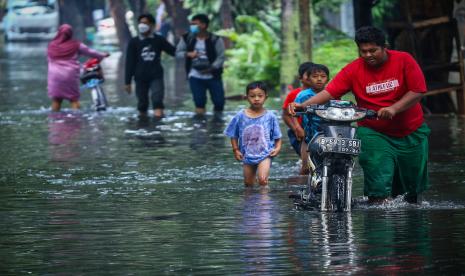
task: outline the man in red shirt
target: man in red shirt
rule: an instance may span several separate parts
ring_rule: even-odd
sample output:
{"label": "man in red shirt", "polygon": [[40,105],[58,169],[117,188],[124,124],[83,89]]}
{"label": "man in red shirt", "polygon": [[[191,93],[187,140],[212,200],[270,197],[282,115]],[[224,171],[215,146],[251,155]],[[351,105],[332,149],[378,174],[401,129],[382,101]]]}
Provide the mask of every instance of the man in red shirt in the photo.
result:
{"label": "man in red shirt", "polygon": [[351,90],[359,106],[377,111],[378,120],[366,120],[359,122],[357,135],[362,141],[362,152],[358,158],[364,172],[364,192],[371,203],[385,202],[387,198],[405,194],[405,201],[417,203],[417,195],[429,187],[427,164],[428,154],[428,138],[430,131],[424,122],[422,109],[419,102],[427,89],[422,71],[417,63],[408,53],[386,49],[385,36],[381,30],[371,26],[361,28],[356,32],[355,41],[358,47],[360,57],[344,67],[329,84],[326,89],[302,104],[292,103],[289,108],[289,112],[293,115],[295,109],[314,104],[322,104],[332,99],[338,98]]}
{"label": "man in red shirt", "polygon": [[284,122],[288,127],[287,133],[291,144],[296,153],[300,156],[301,146],[301,141],[305,138],[305,133],[303,128],[301,124],[303,119],[299,118],[299,123],[295,122],[292,116],[289,114],[288,109],[289,104],[293,102],[299,93],[303,90],[310,88],[310,84],[305,73],[308,68],[314,64],[311,62],[305,62],[300,64],[298,70],[299,79],[301,82],[302,86],[290,91],[287,95],[283,104],[282,109],[282,118]]}

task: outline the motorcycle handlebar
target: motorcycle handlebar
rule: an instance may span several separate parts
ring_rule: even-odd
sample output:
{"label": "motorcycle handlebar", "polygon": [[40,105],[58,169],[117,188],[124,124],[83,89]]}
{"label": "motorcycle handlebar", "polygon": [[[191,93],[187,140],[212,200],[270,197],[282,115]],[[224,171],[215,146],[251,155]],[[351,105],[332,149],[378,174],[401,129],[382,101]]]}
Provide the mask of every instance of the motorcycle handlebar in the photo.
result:
{"label": "motorcycle handlebar", "polygon": [[[311,105],[304,108],[299,108],[300,111],[297,111],[296,109],[294,117],[297,117],[302,116],[306,114],[315,114],[315,110],[319,109],[321,107],[318,105]],[[376,110],[366,109],[366,112],[365,119],[377,119],[378,117]]]}
{"label": "motorcycle handlebar", "polygon": [[365,118],[368,119],[377,119],[378,117],[377,112],[373,110],[368,109],[366,112],[366,114]]}
{"label": "motorcycle handlebar", "polygon": [[318,105],[312,105],[308,106],[300,108],[296,108],[294,112],[296,112],[295,113],[294,117],[303,116],[301,115],[309,114],[313,114],[315,113],[315,109],[317,109]]}

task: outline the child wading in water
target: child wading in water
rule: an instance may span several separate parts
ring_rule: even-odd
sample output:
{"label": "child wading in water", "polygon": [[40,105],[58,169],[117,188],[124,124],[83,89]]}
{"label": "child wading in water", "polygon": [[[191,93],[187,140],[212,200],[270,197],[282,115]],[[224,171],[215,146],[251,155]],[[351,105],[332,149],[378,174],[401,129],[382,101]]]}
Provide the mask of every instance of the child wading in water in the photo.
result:
{"label": "child wading in water", "polygon": [[273,113],[266,110],[263,106],[268,96],[266,87],[263,82],[256,81],[249,84],[246,88],[246,94],[250,107],[239,112],[234,117],[227,127],[224,132],[226,136],[230,137],[234,156],[239,161],[243,161],[244,184],[251,187],[255,182],[256,178],[260,185],[268,185],[269,172],[271,165],[271,158],[277,156],[281,148],[281,136],[282,136],[277,118]]}
{"label": "child wading in water", "polygon": [[[304,102],[318,93],[322,91],[325,87],[328,81],[329,77],[329,69],[325,65],[319,64],[313,64],[307,67],[304,75],[308,84],[308,88],[300,92],[295,98],[295,102],[300,103]],[[301,144],[301,152],[302,166],[300,172],[301,175],[305,175],[310,173],[310,169],[308,160],[309,154],[307,147],[314,135],[319,131],[320,125],[320,120],[317,116],[307,115],[303,115],[303,122],[305,133],[305,137]],[[294,124],[298,123],[296,118],[292,118],[295,120]]]}

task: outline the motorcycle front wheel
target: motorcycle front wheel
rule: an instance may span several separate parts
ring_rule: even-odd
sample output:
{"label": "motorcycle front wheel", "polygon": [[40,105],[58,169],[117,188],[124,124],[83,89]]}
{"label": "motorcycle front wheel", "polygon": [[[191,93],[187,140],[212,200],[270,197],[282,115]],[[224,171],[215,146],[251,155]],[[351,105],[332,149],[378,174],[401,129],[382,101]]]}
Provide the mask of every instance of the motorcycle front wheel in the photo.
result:
{"label": "motorcycle front wheel", "polygon": [[91,93],[93,103],[93,107],[95,110],[96,111],[105,111],[108,105],[105,93],[104,93],[102,87],[101,89],[100,85],[95,86],[97,87],[92,88]]}
{"label": "motorcycle front wheel", "polygon": [[340,212],[344,211],[345,207],[345,200],[346,192],[345,194],[346,186],[346,180],[345,176],[337,174],[334,174],[331,178],[330,180],[328,192],[328,202],[330,206],[330,209],[336,211]]}

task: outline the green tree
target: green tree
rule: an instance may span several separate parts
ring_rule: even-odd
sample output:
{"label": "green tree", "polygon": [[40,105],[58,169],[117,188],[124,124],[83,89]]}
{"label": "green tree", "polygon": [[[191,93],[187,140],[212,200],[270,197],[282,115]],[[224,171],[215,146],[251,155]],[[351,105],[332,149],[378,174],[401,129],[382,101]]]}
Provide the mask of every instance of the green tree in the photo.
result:
{"label": "green tree", "polygon": [[311,23],[311,17],[310,13],[312,8],[311,0],[299,0],[299,26],[300,30],[299,35],[300,35],[300,39],[301,58],[303,61],[312,60],[312,41],[313,39]]}
{"label": "green tree", "polygon": [[234,48],[227,50],[226,53],[227,57],[226,62],[225,78],[238,80],[234,83],[242,88],[247,83],[253,80],[261,80],[265,81],[272,87],[276,87],[279,83],[279,68],[280,62],[279,39],[273,30],[266,24],[255,17],[249,16],[238,16],[236,19],[236,26],[247,25],[247,29],[252,31],[241,33],[231,29],[219,31],[217,34],[227,37],[235,44]]}
{"label": "green tree", "polygon": [[228,11],[229,10],[231,18],[234,20],[237,16],[244,15],[258,16],[268,24],[270,23],[266,19],[264,15],[270,13],[268,12],[279,8],[279,0],[273,0],[250,1],[236,0],[184,0],[184,7],[191,10],[192,14],[203,13],[209,15],[211,22],[211,28],[214,30],[224,28],[224,20],[226,15],[221,13],[226,6]]}
{"label": "green tree", "polygon": [[131,37],[131,34],[128,26],[126,22],[126,16],[125,18],[126,10],[126,6],[124,2],[115,0],[109,0],[111,14],[115,22],[116,29],[119,43],[119,47],[123,52]]}
{"label": "green tree", "polygon": [[282,33],[281,43],[280,86],[280,90],[282,94],[287,93],[287,85],[294,82],[296,69],[300,60],[299,54],[298,27],[298,12],[296,3],[292,0],[281,0],[281,35]]}
{"label": "green tree", "polygon": [[4,14],[4,13],[6,9],[6,0],[0,0],[0,22],[2,21]]}
{"label": "green tree", "polygon": [[355,42],[351,39],[340,39],[336,40],[327,42],[320,45],[314,49],[314,62],[326,65],[330,71],[330,77],[333,76],[342,69],[342,67],[357,58],[357,48]]}

